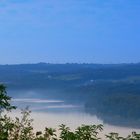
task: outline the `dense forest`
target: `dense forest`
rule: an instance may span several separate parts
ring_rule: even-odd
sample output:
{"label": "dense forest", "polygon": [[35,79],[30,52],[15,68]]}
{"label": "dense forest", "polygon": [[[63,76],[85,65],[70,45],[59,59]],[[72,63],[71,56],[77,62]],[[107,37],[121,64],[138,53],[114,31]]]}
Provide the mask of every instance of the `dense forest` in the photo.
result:
{"label": "dense forest", "polygon": [[[32,64],[10,65],[0,65],[0,81],[7,86],[9,90],[20,89],[18,90],[24,89],[28,89],[55,90],[59,92],[55,92],[51,96],[62,99],[72,102],[77,102],[77,103],[81,102],[84,104],[86,113],[95,114],[100,118],[106,123],[118,125],[138,127],[140,126],[140,111],[139,113],[140,107],[140,63],[134,64],[104,64],[106,65],[100,64],[55,64],[39,63],[37,64]],[[42,97],[46,96],[45,94],[41,94]]]}

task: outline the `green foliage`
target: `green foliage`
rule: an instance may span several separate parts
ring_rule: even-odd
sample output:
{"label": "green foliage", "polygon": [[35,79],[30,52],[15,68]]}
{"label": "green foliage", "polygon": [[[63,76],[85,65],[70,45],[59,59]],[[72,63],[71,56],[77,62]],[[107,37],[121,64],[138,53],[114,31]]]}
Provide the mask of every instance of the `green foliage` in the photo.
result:
{"label": "green foliage", "polygon": [[118,133],[112,133],[114,132],[110,133],[109,135],[106,135],[106,138],[110,140],[125,140],[125,138],[121,137],[120,137]]}
{"label": "green foliage", "polygon": [[106,135],[106,138],[110,140],[140,140],[140,134],[135,133],[137,132],[132,132],[132,134],[127,136],[126,138],[122,137],[120,137],[118,133],[111,133],[108,135]]}
{"label": "green foliage", "polygon": [[1,140],[33,140],[34,138],[33,128],[31,122],[32,124],[32,119],[29,119],[29,117],[30,111],[28,109],[21,111],[22,115],[21,119],[20,119],[16,117],[15,120],[14,120],[6,115],[2,116],[1,115],[0,126],[1,126],[0,137]]}
{"label": "green foliage", "polygon": [[0,112],[2,112],[4,110],[8,110],[8,111],[12,109],[15,109],[15,106],[12,106],[10,103],[11,97],[8,96],[6,91],[6,87],[4,85],[0,84]]}
{"label": "green foliage", "polygon": [[76,140],[77,137],[76,137],[75,133],[70,131],[70,128],[63,124],[58,127],[60,127],[59,130],[61,131],[60,135],[60,139],[63,140]]}
{"label": "green foliage", "polygon": [[103,126],[101,125],[82,125],[82,126],[77,128],[76,133],[77,137],[78,135],[78,140],[86,140],[84,139],[91,140],[96,140],[100,139],[98,136],[99,132],[103,130]]}

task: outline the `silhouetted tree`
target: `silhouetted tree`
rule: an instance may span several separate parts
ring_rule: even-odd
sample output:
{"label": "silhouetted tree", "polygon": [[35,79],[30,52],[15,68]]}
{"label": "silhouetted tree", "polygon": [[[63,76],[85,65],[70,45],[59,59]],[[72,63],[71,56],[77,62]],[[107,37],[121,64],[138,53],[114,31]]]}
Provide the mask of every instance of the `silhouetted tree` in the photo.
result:
{"label": "silhouetted tree", "polygon": [[6,91],[6,87],[2,84],[0,84],[0,113],[4,110],[8,110],[8,111],[12,109],[15,109],[16,107],[11,105],[10,103],[11,99],[12,98],[8,96]]}

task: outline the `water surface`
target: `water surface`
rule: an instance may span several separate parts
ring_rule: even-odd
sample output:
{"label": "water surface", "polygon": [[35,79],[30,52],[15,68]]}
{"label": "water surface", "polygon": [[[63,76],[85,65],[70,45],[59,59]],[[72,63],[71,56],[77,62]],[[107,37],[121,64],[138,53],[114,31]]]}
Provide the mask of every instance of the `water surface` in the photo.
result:
{"label": "water surface", "polygon": [[[92,115],[85,112],[84,106],[83,104],[68,102],[61,99],[52,98],[50,95],[42,98],[41,95],[39,99],[39,93],[37,97],[37,95],[31,92],[29,93],[31,94],[20,94],[20,96],[15,96],[12,100],[13,104],[14,104],[20,108],[24,108],[27,106],[29,106],[30,110],[32,111],[31,116],[34,120],[34,124],[35,131],[44,130],[45,127],[49,127],[58,128],[59,125],[61,124],[65,124],[67,125],[73,130],[79,126],[83,124],[89,124],[87,125],[96,124],[103,124],[104,126],[104,131],[103,133],[107,134],[111,132],[117,132],[121,134],[119,135],[126,136],[132,132],[133,131],[135,131],[140,132],[140,129],[130,128],[132,127],[117,126],[104,123],[103,120],[99,119],[96,115],[97,114],[92,114]],[[17,110],[12,113],[12,116],[20,116],[20,112],[21,111]]]}

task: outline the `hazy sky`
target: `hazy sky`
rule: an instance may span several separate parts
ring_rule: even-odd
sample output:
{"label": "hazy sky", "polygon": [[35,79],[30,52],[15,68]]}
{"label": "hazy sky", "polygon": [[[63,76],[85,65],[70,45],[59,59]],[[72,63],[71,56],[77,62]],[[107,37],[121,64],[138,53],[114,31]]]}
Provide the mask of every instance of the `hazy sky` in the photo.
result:
{"label": "hazy sky", "polygon": [[0,64],[23,63],[49,62],[56,63],[74,62],[105,63],[139,62],[140,62],[140,0],[0,0]]}

